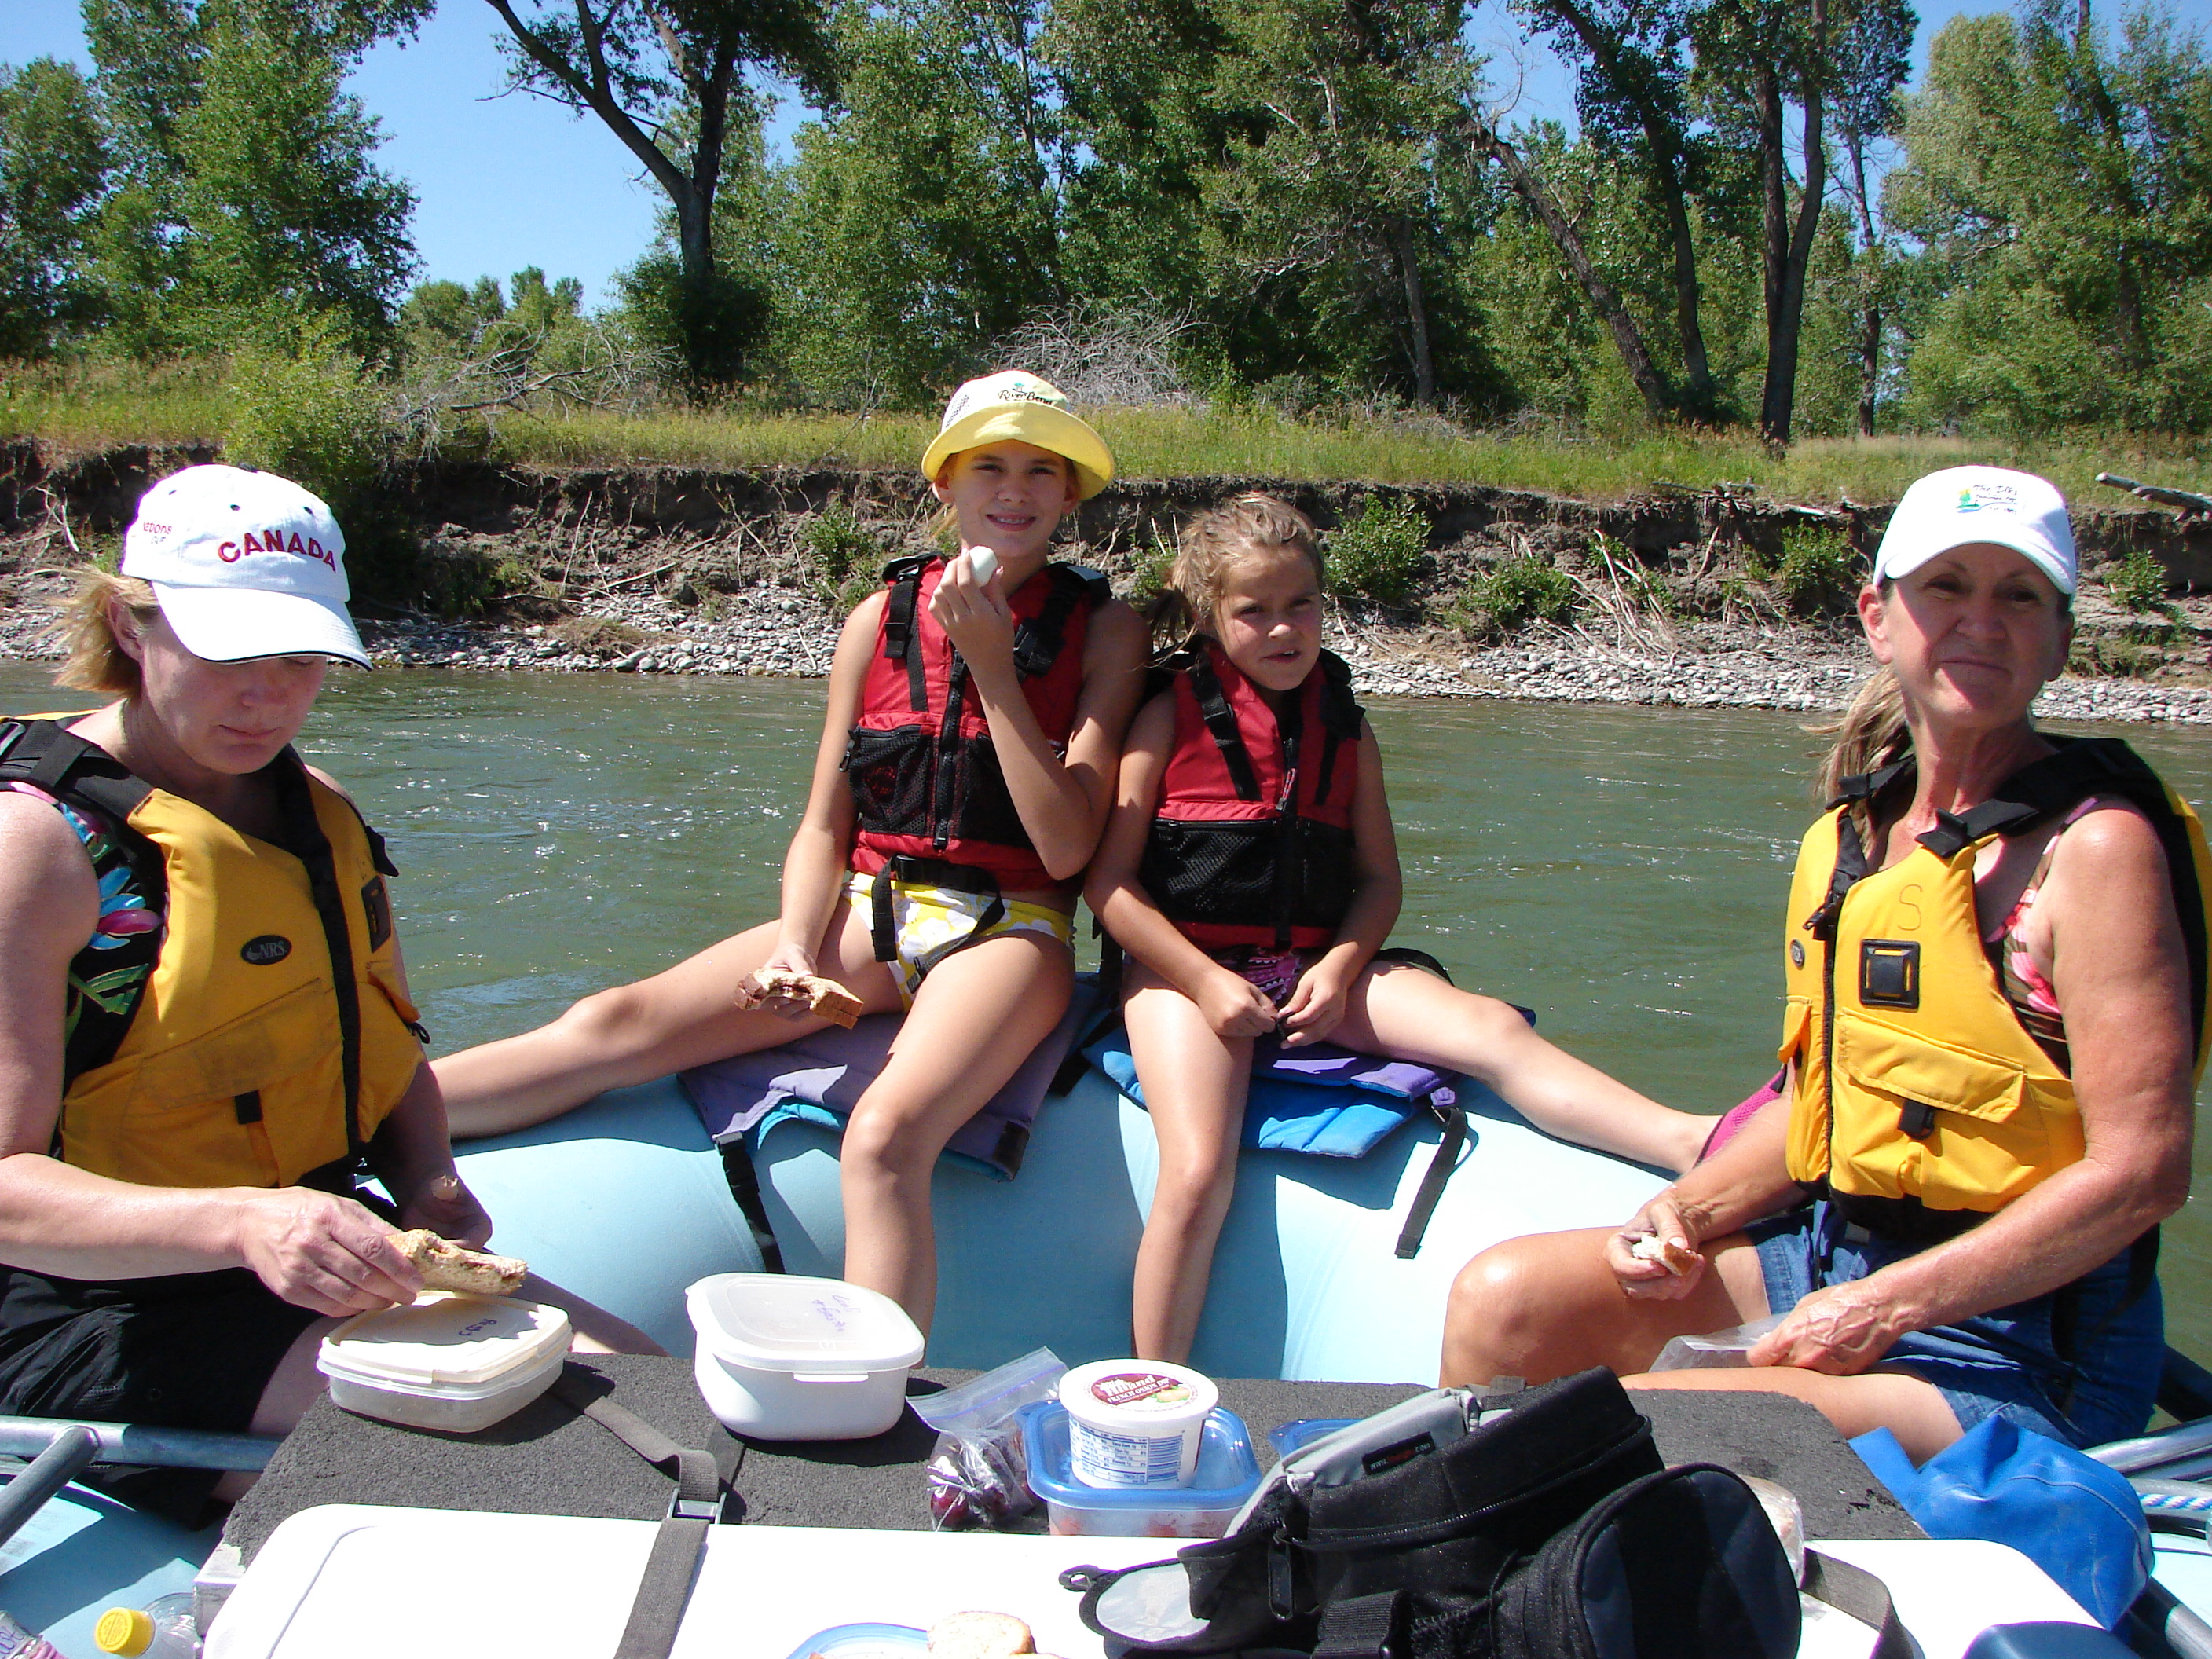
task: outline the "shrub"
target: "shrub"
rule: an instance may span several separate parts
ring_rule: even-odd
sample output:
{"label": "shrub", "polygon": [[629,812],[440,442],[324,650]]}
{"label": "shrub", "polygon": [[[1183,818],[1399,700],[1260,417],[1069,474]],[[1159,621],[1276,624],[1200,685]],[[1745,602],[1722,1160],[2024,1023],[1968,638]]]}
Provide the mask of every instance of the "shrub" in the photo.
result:
{"label": "shrub", "polygon": [[2141,615],[2163,615],[2170,610],[2166,601],[2167,574],[2161,562],[2147,550],[2139,548],[2103,566],[2100,574],[2109,597],[2127,611]]}
{"label": "shrub", "polygon": [[1863,574],[1859,560],[1840,532],[1800,525],[1782,532],[1781,553],[1774,574],[1786,607],[1801,615],[1810,616],[1846,607],[1859,588]]}
{"label": "shrub", "polygon": [[1130,603],[1140,611],[1146,607],[1166,588],[1177,550],[1175,544],[1156,529],[1149,542],[1132,556]]}
{"label": "shrub", "polygon": [[1370,495],[1334,531],[1324,534],[1322,547],[1331,586],[1338,591],[1389,605],[1401,602],[1410,590],[1427,548],[1429,526],[1424,515],[1408,501],[1385,503]]}
{"label": "shrub", "polygon": [[1525,554],[1504,559],[1488,573],[1467,585],[1449,612],[1463,630],[1476,631],[1477,612],[1497,631],[1511,632],[1534,620],[1564,623],[1575,611],[1578,592],[1571,577],[1534,554]]}
{"label": "shrub", "polygon": [[234,360],[230,378],[233,414],[224,442],[225,459],[262,467],[301,483],[323,497],[348,531],[347,513],[366,497],[390,455],[391,434],[382,390],[370,380],[361,358],[311,340],[296,353],[252,350]]}
{"label": "shrub", "polygon": [[799,543],[831,591],[836,591],[855,574],[868,575],[872,582],[883,550],[879,541],[861,523],[849,502],[834,502],[806,520],[799,533]]}

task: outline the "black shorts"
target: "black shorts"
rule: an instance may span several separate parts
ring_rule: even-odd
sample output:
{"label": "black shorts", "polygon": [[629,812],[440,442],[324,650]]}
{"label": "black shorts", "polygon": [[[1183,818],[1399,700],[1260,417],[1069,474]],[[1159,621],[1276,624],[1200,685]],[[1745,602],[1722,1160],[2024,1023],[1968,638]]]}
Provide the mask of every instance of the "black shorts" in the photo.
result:
{"label": "black shorts", "polygon": [[[247,1431],[263,1392],[286,1352],[319,1315],[283,1301],[244,1268],[141,1280],[97,1283],[50,1278],[20,1269],[0,1269],[0,1413],[234,1432]],[[203,1524],[219,1470],[106,1468],[90,1470],[83,1479],[123,1501],[191,1527]]]}

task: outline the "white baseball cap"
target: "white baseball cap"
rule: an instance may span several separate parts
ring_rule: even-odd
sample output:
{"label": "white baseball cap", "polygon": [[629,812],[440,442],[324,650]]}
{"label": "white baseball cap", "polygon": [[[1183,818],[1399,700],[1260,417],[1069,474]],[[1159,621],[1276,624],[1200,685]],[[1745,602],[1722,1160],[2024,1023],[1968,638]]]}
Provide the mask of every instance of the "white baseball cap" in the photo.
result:
{"label": "white baseball cap", "polygon": [[281,655],[322,654],[368,667],[370,662],[344,605],[350,591],[343,564],[343,537],[325,503],[302,488],[273,474],[225,465],[192,465],[157,483],[144,494],[125,538],[120,573],[150,582],[166,621],[188,651],[207,660],[227,662]]}
{"label": "white baseball cap", "polygon": [[1924,475],[1908,488],[1890,518],[1875,560],[1874,580],[1901,576],[1953,548],[1977,543],[1997,544],[2021,553],[2068,596],[2076,592],[2077,554],[2064,500],[2052,483],[2036,475],[1988,465],[1966,465]]}
{"label": "white baseball cap", "polygon": [[1018,440],[1063,456],[1075,469],[1079,499],[1089,500],[1105,488],[1115,474],[1113,454],[1098,432],[1069,410],[1065,394],[1041,378],[1017,369],[963,382],[950,398],[939,433],[925,450],[921,470],[929,479],[940,480],[945,467],[957,453],[999,441]]}

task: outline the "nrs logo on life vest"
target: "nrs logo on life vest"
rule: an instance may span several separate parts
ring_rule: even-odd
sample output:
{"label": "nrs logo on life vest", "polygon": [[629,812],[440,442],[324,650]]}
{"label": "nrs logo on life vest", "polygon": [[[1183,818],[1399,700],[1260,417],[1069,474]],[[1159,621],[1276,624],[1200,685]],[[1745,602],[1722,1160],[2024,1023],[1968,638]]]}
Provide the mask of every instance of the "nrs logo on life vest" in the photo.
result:
{"label": "nrs logo on life vest", "polygon": [[313,538],[303,538],[298,532],[292,532],[288,541],[283,531],[270,531],[263,538],[248,531],[239,542],[223,541],[216,550],[218,559],[227,563],[234,563],[251,554],[264,552],[284,552],[319,561],[335,570],[335,554]]}
{"label": "nrs logo on life vest", "polygon": [[257,937],[248,941],[241,947],[240,955],[243,960],[252,965],[270,965],[282,961],[289,955],[293,947],[290,940],[280,935],[270,934]]}

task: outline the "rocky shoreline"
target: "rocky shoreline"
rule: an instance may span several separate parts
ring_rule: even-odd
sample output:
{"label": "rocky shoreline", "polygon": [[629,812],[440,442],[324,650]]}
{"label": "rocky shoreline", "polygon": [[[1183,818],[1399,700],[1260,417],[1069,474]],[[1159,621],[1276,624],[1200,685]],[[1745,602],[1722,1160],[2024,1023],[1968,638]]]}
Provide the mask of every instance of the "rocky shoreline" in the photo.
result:
{"label": "rocky shoreline", "polygon": [[[1353,665],[1355,690],[1364,697],[1432,697],[1702,708],[1754,708],[1816,714],[1844,708],[1868,670],[1864,652],[1844,636],[1817,627],[1744,627],[1698,623],[1643,648],[1607,642],[1583,630],[1537,625],[1504,644],[1476,647],[1425,631],[1339,617],[1331,644]],[[605,597],[582,617],[556,624],[447,621],[419,615],[361,615],[362,637],[380,665],[428,669],[808,678],[827,675],[841,618],[821,595],[767,585],[722,595],[713,607],[679,605],[657,594]],[[2212,689],[2130,679],[2069,676],[2049,686],[2036,708],[2041,718],[2212,725]],[[53,578],[0,614],[0,659],[45,660],[61,655],[58,608],[65,583]]]}

